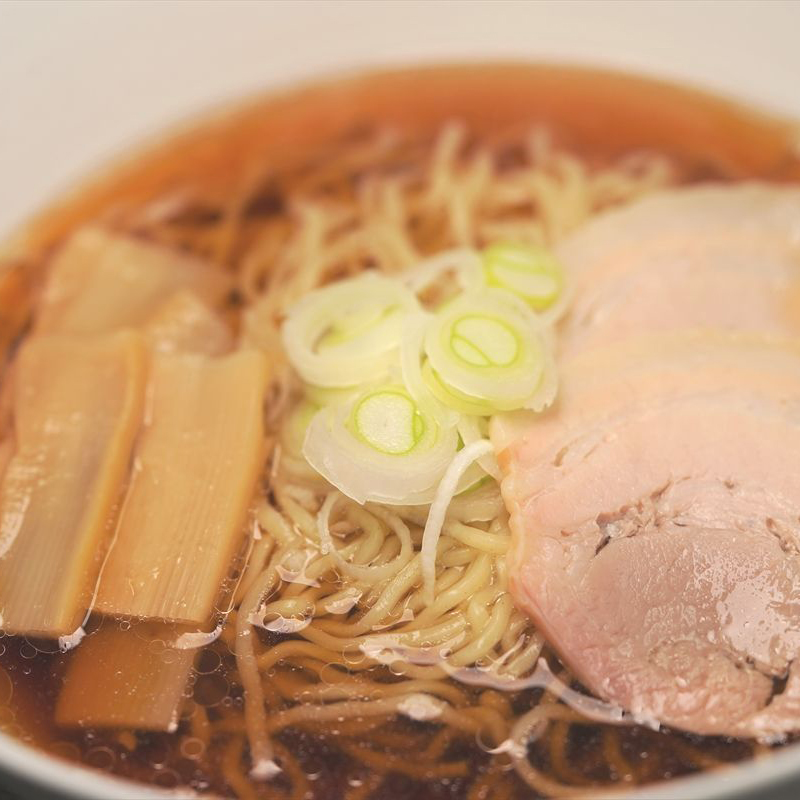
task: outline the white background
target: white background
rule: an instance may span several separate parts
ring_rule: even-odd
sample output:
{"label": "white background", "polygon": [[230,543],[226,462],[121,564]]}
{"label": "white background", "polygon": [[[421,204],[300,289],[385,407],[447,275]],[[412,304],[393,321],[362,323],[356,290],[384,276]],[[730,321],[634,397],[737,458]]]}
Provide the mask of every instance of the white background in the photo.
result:
{"label": "white background", "polygon": [[516,2],[471,0],[441,2],[344,0],[277,2],[146,2],[25,2],[0,0],[0,235],[52,194],[104,159],[160,127],[219,102],[268,86],[337,69],[420,60],[449,60],[485,57],[555,60],[602,64],[685,80],[800,115],[800,3],[796,0],[692,0]]}

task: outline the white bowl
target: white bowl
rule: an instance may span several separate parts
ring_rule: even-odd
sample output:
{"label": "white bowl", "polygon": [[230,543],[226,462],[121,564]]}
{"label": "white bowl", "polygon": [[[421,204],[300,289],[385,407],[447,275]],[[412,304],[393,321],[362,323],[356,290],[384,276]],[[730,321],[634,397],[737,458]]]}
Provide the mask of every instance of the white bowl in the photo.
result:
{"label": "white bowl", "polygon": [[[104,161],[139,140],[204,109],[268,87],[355,68],[420,62],[507,59],[571,62],[617,68],[694,84],[800,119],[800,46],[800,5],[793,0],[721,2],[608,2],[604,0],[544,2],[463,2],[335,0],[297,2],[168,2],[156,3],[23,2],[7,0],[0,5],[0,239],[28,215]],[[26,793],[88,798],[137,798],[175,796],[141,788],[48,758],[0,734],[0,792],[16,778],[27,782]],[[760,797],[774,800],[800,797],[800,749],[792,747],[770,759],[645,790],[636,796],[652,799]]]}

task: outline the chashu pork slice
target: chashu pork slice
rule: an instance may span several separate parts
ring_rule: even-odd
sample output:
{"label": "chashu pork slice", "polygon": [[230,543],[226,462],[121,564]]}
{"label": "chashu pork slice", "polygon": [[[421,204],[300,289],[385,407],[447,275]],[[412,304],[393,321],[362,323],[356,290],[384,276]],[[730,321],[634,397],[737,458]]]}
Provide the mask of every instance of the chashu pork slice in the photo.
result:
{"label": "chashu pork slice", "polygon": [[513,544],[510,559],[510,585],[517,604],[528,613],[575,674],[592,692],[640,716],[696,733],[772,738],[800,728],[800,491],[800,401],[769,385],[692,392],[693,373],[685,374],[686,391],[623,406],[576,426],[565,419],[562,432],[543,442],[521,434],[518,424],[510,433],[502,416],[493,424],[493,438],[502,443],[499,455],[504,472],[503,495],[512,517]]}
{"label": "chashu pork slice", "polygon": [[695,188],[672,190],[600,216],[562,244],[558,251],[573,289],[574,302],[562,332],[562,351],[572,353],[651,332],[699,327],[768,333],[780,336],[800,337],[800,190],[747,183],[741,187]]}
{"label": "chashu pork slice", "polygon": [[588,283],[605,271],[610,271],[650,243],[657,243],[661,247],[689,242],[709,244],[734,238],[741,243],[766,243],[783,240],[800,245],[800,188],[756,182],[743,182],[735,185],[725,184],[696,185],[665,190],[648,195],[630,204],[609,210],[596,216],[558,245],[558,255],[570,264],[572,274],[582,283]]}
{"label": "chashu pork slice", "polygon": [[543,413],[523,411],[510,412],[498,417],[493,427],[493,441],[499,453],[510,443],[525,441],[530,447],[542,449],[555,440],[563,439],[567,431],[604,419],[636,404],[651,404],[672,396],[698,396],[749,386],[768,388],[773,398],[789,404],[796,398],[800,384],[800,341],[714,330],[687,330],[669,334],[647,335],[609,346],[593,348],[565,360],[560,367],[559,392],[554,404]]}

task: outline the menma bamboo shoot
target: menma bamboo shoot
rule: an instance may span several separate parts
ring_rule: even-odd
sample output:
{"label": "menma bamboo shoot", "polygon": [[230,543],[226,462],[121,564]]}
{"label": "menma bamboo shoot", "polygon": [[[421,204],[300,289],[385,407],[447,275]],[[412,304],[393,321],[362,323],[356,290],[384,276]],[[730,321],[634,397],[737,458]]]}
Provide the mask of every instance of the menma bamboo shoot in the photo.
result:
{"label": "menma bamboo shoot", "polygon": [[202,624],[208,620],[233,556],[242,543],[243,527],[264,457],[263,405],[267,382],[267,364],[262,352],[242,351],[222,358],[160,353],[153,356],[144,429],[136,449],[131,485],[121,509],[115,539],[99,587],[96,609],[110,615],[121,615]]}
{"label": "menma bamboo shoot", "polygon": [[164,247],[129,236],[115,234],[98,227],[86,227],[75,233],[56,254],[51,263],[46,284],[38,309],[35,329],[36,333],[98,334],[126,327],[137,327],[145,323],[159,305],[179,289],[190,289],[212,306],[219,302],[230,287],[230,280],[222,271],[206,263]]}
{"label": "menma bamboo shoot", "polygon": [[0,626],[5,632],[42,636],[57,636],[70,633],[80,625],[95,586],[103,553],[103,541],[114,504],[118,499],[128,470],[134,439],[141,423],[146,373],[146,350],[139,335],[127,331],[96,339],[32,338],[22,347],[14,368],[14,451],[0,483]]}
{"label": "menma bamboo shoot", "polygon": [[144,331],[152,347],[156,350],[167,352],[198,353],[209,355],[221,355],[230,351],[233,343],[230,330],[218,315],[213,312],[195,293],[188,290],[181,290],[174,294],[157,308],[144,324]]}
{"label": "menma bamboo shoot", "polygon": [[123,630],[115,620],[105,620],[100,630],[86,637],[69,657],[70,661],[63,688],[57,700],[55,718],[57,725],[73,727],[115,727],[154,731],[170,731],[176,728],[187,683],[197,649],[178,649],[173,644],[177,636],[174,626],[158,623],[144,623]]}

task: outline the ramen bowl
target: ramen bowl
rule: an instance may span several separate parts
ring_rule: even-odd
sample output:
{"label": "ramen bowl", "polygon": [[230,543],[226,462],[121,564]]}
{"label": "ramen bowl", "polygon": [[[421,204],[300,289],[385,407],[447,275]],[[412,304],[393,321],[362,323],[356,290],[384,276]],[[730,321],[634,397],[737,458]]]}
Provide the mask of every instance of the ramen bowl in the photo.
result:
{"label": "ramen bowl", "polygon": [[[187,164],[217,164],[215,152],[191,137],[197,124],[222,136],[234,120],[249,119],[249,134],[241,139],[242,154],[260,136],[272,141],[280,160],[290,164],[297,151],[346,132],[365,113],[404,125],[406,116],[432,124],[461,116],[478,129],[514,120],[514,104],[526,102],[526,86],[536,82],[545,118],[563,122],[578,147],[614,127],[577,112],[595,73],[609,109],[621,109],[617,132],[603,140],[607,151],[622,151],[643,135],[648,144],[693,137],[691,169],[740,169],[743,174],[769,174],[776,141],[800,147],[792,119],[800,116],[793,76],[800,72],[800,56],[792,40],[798,12],[789,5],[742,3],[726,8],[724,21],[716,4],[659,3],[640,8],[629,4],[588,2],[567,4],[389,3],[369,8],[359,3],[240,5],[207,4],[143,7],[8,7],[0,13],[7,45],[0,53],[0,85],[19,112],[8,122],[1,160],[0,225],[12,257],[35,234],[46,248],[74,224],[69,208],[82,220],[109,202],[105,175],[116,175],[134,193],[153,189],[135,156],[147,152],[144,163],[160,163],[169,152],[193,153]],[[0,733],[0,785],[26,796],[121,798],[175,796],[180,790],[145,787],[54,759]],[[800,790],[797,744],[764,758],[627,792],[625,796],[647,798],[790,798]],[[248,97],[264,95],[268,114],[248,116]],[[708,90],[734,103],[673,87],[672,83]],[[503,100],[493,107],[491,91],[504,84]],[[404,114],[403,105],[417,104],[413,113]]]}

